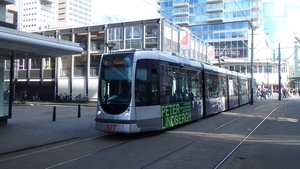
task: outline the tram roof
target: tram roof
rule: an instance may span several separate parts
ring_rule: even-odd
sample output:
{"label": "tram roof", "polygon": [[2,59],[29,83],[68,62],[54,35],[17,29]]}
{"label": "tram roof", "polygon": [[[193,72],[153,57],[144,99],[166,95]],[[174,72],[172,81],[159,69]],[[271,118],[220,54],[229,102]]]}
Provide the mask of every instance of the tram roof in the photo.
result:
{"label": "tram roof", "polygon": [[29,33],[16,30],[0,26],[0,59],[8,59],[13,51],[16,59],[28,58],[43,57],[56,57],[65,55],[78,54],[83,52],[83,48],[78,45],[80,44],[58,39],[44,36],[37,34]]}

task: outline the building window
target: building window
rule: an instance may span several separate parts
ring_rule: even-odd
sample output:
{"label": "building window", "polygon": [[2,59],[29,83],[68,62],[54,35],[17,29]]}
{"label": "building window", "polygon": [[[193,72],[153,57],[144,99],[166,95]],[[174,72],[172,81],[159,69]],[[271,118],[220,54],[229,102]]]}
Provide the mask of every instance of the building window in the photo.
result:
{"label": "building window", "polygon": [[31,59],[31,69],[40,69],[41,67],[41,59]]}

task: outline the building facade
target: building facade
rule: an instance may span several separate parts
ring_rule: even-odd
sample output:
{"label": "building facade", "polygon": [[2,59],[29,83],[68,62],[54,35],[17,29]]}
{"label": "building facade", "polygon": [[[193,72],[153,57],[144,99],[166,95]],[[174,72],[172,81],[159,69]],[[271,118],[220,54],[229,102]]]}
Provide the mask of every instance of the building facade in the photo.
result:
{"label": "building facade", "polygon": [[[204,41],[215,47],[215,57],[212,61],[213,64],[236,71],[251,74],[251,57],[253,56],[254,61],[253,66],[254,77],[257,83],[257,87],[266,87],[267,81],[266,76],[261,76],[261,74],[265,74],[265,71],[259,71],[266,69],[269,75],[274,73],[274,81],[270,81],[269,86],[275,90],[278,83],[278,61],[269,59],[273,56],[270,54],[269,33],[265,31],[263,14],[264,8],[262,0],[197,0],[193,1],[185,0],[159,0],[157,1],[161,8],[159,11],[163,17],[167,18],[174,23],[187,28],[195,35]],[[287,85],[288,79],[287,73],[288,75],[287,63],[285,62],[281,67],[283,75],[282,81],[283,85]]]}
{"label": "building facade", "polygon": [[91,0],[21,0],[18,2],[19,14],[19,30],[30,32],[39,32],[50,29],[54,28],[65,27],[73,27],[77,26],[90,25],[92,24],[91,15],[92,13],[91,8]]}
{"label": "building facade", "polygon": [[18,16],[19,22],[19,30],[27,32],[35,32],[43,30],[50,28],[50,24],[55,24],[57,21],[57,3],[53,0],[22,0],[18,2],[19,14],[19,18]]}
{"label": "building facade", "polygon": [[16,88],[21,91],[26,89],[30,95],[39,93],[41,100],[47,100],[51,101],[55,100],[55,96],[60,93],[68,93],[74,99],[76,95],[81,94],[89,97],[94,102],[97,98],[98,72],[98,63],[101,56],[104,52],[109,52],[107,42],[116,44],[112,50],[127,49],[134,48],[139,50],[147,48],[160,50],[172,54],[180,55],[193,60],[206,61],[214,57],[214,48],[210,45],[202,41],[194,35],[188,30],[180,27],[163,18],[157,18],[155,19],[132,21],[108,24],[59,29],[43,31],[42,34],[49,37],[79,43],[85,52],[80,54],[63,56],[56,59],[51,57],[47,58],[31,58],[18,61],[16,69]]}
{"label": "building facade", "polygon": [[73,28],[75,26],[92,25],[92,0],[58,0],[58,21],[57,25],[53,25],[52,28],[62,27],[66,27],[66,23],[68,25],[72,25]]}
{"label": "building facade", "polygon": [[[258,28],[262,26],[262,0],[238,0],[234,1],[230,0],[198,0],[194,1],[184,0],[161,0],[157,2],[161,5],[160,12],[162,16],[177,24],[188,28],[196,36],[215,47],[216,59],[219,57],[232,58],[246,60],[250,59],[251,35],[252,29],[255,29],[254,33],[257,33]],[[265,37],[264,41],[266,41]]]}
{"label": "building facade", "polygon": [[[19,66],[26,67],[31,66],[31,62],[21,62],[25,60],[28,61],[28,57],[33,58],[40,60],[44,60],[44,58],[53,58],[64,55],[82,53],[83,49],[79,45],[78,43],[72,43],[72,42],[55,39],[48,37],[42,36],[38,34],[34,34],[16,30],[17,26],[15,24],[16,18],[10,18],[16,16],[15,10],[12,13],[10,6],[15,2],[12,0],[0,0],[0,62],[0,95],[1,99],[0,104],[0,125],[4,125],[7,124],[7,120],[12,117],[12,105],[13,101],[19,98],[24,96],[24,90],[23,93],[19,93],[18,85],[18,70]],[[26,71],[25,76],[30,77],[40,74],[39,78],[43,77],[45,74],[47,77],[47,73],[38,70],[33,69]],[[28,84],[35,83],[32,78],[26,80]],[[40,87],[44,82],[39,79]],[[6,16],[7,13],[13,15]],[[35,88],[31,86],[33,90]],[[18,63],[22,63],[21,65]]]}
{"label": "building facade", "polygon": [[[300,1],[288,0],[283,1],[275,0],[263,0],[263,16],[265,27],[265,31],[269,32],[270,52],[271,58],[269,59],[278,62],[278,49],[279,43],[281,48],[280,53],[281,51],[281,61],[286,62],[282,66],[282,72],[286,72],[288,67],[292,67],[289,78],[295,78],[299,77],[300,73],[300,63],[298,58],[299,54],[298,47],[300,42],[295,37],[299,38],[300,34],[300,27],[297,21],[296,22],[299,11],[300,5]],[[290,85],[292,87],[298,87],[298,80],[292,80],[296,82]]]}

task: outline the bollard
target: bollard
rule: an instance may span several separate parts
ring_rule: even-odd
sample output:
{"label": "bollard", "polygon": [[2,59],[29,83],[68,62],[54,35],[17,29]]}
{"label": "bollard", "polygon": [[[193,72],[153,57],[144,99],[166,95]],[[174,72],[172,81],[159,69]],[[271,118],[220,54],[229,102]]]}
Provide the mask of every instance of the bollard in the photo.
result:
{"label": "bollard", "polygon": [[81,107],[79,103],[78,106],[78,116],[76,117],[80,118],[81,116],[81,108],[79,107]]}
{"label": "bollard", "polygon": [[54,105],[53,110],[53,112],[52,121],[56,121],[56,107]]}

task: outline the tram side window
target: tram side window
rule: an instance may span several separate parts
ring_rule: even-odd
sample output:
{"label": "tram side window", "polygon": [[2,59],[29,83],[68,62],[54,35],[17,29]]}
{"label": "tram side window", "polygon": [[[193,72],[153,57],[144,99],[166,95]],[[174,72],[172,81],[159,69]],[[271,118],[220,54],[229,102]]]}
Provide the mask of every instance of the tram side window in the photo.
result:
{"label": "tram side window", "polygon": [[248,91],[248,84],[246,79],[240,79],[240,83],[239,81],[240,85],[240,94],[245,95],[247,95]]}
{"label": "tram side window", "polygon": [[175,67],[174,70],[173,80],[172,91],[172,102],[179,102],[186,101],[190,100],[190,92],[191,94],[190,86],[191,88],[190,82],[191,80],[190,71],[185,69]]}
{"label": "tram side window", "polygon": [[226,76],[221,75],[220,77],[219,75],[219,79],[220,85],[219,83],[220,88],[220,92],[219,96],[227,96],[227,86],[228,84],[226,82]]}
{"label": "tram side window", "polygon": [[201,70],[200,72],[196,71],[192,71],[191,76],[191,100],[198,99],[202,99],[202,84],[200,80],[201,80]]}
{"label": "tram side window", "polygon": [[229,83],[228,81],[229,85],[228,83],[229,87],[229,96],[237,96],[238,94],[238,82],[236,77],[229,77]]}
{"label": "tram side window", "polygon": [[172,72],[172,68],[166,65],[160,65],[160,96],[161,104],[167,104],[171,102],[172,96],[172,87],[173,81]]}
{"label": "tram side window", "polygon": [[158,88],[159,84],[158,79],[158,74],[157,67],[158,63],[156,61],[150,60],[140,60],[137,62],[136,75],[135,87],[136,103],[135,101],[136,106],[155,105],[159,103],[159,92]]}
{"label": "tram side window", "polygon": [[219,80],[218,75],[207,73],[205,74],[206,78],[206,97],[209,98],[215,97],[219,97],[220,91]]}
{"label": "tram side window", "polygon": [[201,86],[199,85],[200,81],[200,76],[198,71],[192,71],[188,69],[184,69],[179,67],[180,66],[169,65],[165,64],[160,66],[160,100],[161,104],[164,104],[177,102],[190,101],[197,97],[202,97]]}

